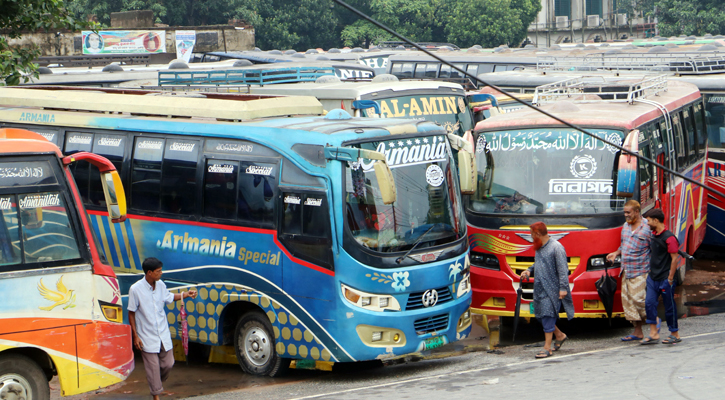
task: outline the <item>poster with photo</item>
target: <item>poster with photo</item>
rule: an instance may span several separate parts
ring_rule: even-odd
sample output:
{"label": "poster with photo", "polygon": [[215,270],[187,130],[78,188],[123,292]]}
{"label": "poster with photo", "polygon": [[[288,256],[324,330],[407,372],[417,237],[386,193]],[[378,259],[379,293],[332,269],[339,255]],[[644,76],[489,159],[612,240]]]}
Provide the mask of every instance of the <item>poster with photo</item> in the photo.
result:
{"label": "poster with photo", "polygon": [[195,45],[196,36],[195,31],[191,30],[191,31],[175,31],[176,53],[176,59],[182,60],[188,64],[190,61],[194,45]]}
{"label": "poster with photo", "polygon": [[164,53],[166,45],[166,31],[100,31],[96,32],[90,31],[82,31],[83,54],[133,54],[156,53]]}

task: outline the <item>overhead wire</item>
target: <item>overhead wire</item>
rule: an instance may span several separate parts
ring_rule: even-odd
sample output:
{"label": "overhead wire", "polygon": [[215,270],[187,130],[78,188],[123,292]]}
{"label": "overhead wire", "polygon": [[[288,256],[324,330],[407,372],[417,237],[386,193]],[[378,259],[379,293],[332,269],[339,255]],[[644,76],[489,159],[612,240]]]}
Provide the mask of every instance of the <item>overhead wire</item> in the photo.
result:
{"label": "overhead wire", "polygon": [[[336,3],[349,10],[361,18],[405,42],[420,51],[457,71],[461,74],[485,86],[488,86],[494,90],[529,108],[538,112],[574,130],[579,131],[638,159],[646,162],[666,172],[709,191],[710,195],[715,194],[725,200],[725,194],[701,182],[686,176],[636,152],[633,152],[620,145],[602,138],[578,126],[567,121],[523,100],[516,96],[467,72],[421,46],[348,4],[342,0],[332,0]],[[707,174],[707,167],[705,166],[703,174]]]}

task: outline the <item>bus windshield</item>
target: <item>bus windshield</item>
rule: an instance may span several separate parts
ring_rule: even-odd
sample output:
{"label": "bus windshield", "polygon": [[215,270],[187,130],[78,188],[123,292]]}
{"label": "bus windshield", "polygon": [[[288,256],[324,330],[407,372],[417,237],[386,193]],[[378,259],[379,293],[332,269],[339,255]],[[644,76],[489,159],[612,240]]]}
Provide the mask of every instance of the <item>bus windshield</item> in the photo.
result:
{"label": "bus windshield", "polygon": [[384,152],[393,173],[397,188],[397,201],[389,205],[384,204],[380,196],[372,162],[347,163],[346,172],[346,191],[347,225],[357,242],[364,247],[384,253],[406,251],[417,244],[416,249],[446,244],[457,240],[465,235],[465,223],[461,217],[459,192],[455,167],[448,141],[441,135],[383,141],[365,142],[357,147]]}
{"label": "bus windshield", "polygon": [[[624,199],[614,195],[619,150],[580,132],[568,129],[526,129],[514,131],[482,132],[478,135],[476,146],[479,181],[478,191],[470,197],[468,208],[474,212],[510,214],[596,214],[618,212],[623,208]],[[622,142],[623,135],[620,131],[598,129],[589,131],[599,137],[617,144]]]}
{"label": "bus windshield", "polygon": [[473,121],[470,111],[467,107],[465,96],[458,96],[448,93],[444,95],[427,95],[401,96],[381,99],[370,98],[379,103],[381,115],[376,114],[373,108],[364,109],[362,113],[364,117],[403,118],[423,118],[428,121],[436,122],[443,126],[448,133],[452,133],[462,136],[465,132],[473,129]]}

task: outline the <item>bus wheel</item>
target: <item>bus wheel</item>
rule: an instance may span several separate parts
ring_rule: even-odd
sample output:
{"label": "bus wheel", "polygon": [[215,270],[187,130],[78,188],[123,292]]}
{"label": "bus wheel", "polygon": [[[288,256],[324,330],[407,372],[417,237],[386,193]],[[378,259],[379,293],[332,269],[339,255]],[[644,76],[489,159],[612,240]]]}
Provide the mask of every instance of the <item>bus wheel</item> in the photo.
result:
{"label": "bus wheel", "polygon": [[238,361],[242,369],[246,372],[253,375],[268,375],[273,377],[281,375],[288,369],[291,360],[279,357],[275,349],[275,342],[272,327],[266,315],[256,311],[247,313],[238,321],[235,331],[235,348]]}
{"label": "bus wheel", "polygon": [[0,399],[7,400],[48,400],[50,397],[50,389],[45,374],[41,368],[29,358],[22,355],[14,354],[6,356],[0,356]]}

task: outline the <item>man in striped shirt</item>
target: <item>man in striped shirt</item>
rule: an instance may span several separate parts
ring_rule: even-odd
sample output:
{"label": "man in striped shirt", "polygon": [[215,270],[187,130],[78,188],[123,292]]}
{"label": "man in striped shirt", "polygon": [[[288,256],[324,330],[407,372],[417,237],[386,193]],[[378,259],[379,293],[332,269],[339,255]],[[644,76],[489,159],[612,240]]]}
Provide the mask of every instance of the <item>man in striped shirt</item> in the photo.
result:
{"label": "man in striped shirt", "polygon": [[623,308],[625,313],[625,318],[634,325],[634,333],[621,339],[623,341],[638,341],[644,338],[642,327],[646,318],[645,300],[647,289],[647,277],[649,272],[651,231],[648,224],[642,220],[640,203],[635,200],[628,200],[624,206],[624,214],[626,221],[621,232],[621,244],[618,250],[607,255],[607,260],[613,263],[617,256],[621,256],[621,266],[623,275],[621,292]]}

